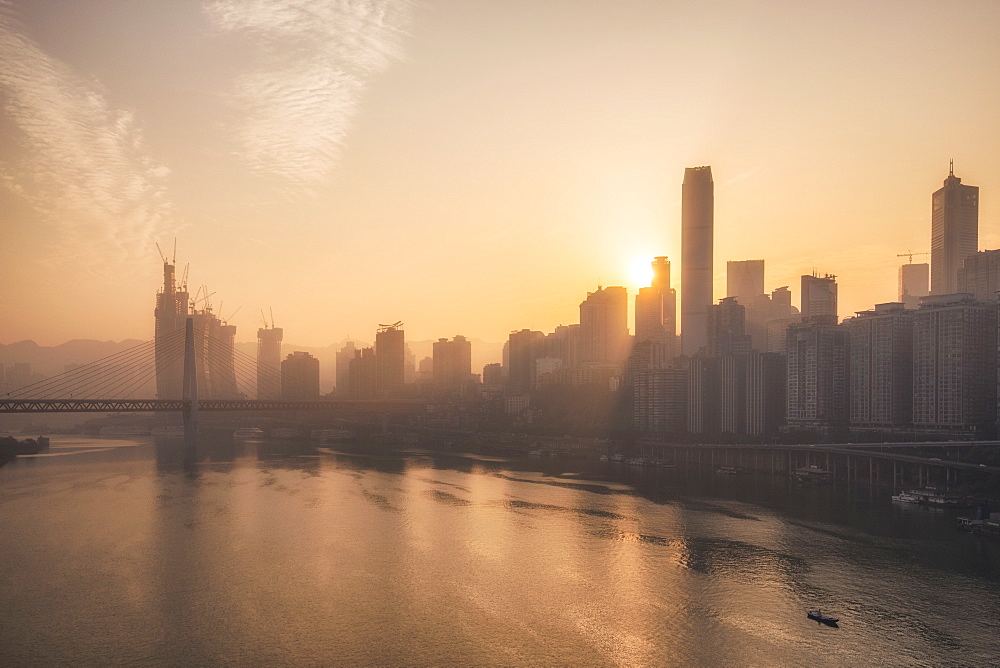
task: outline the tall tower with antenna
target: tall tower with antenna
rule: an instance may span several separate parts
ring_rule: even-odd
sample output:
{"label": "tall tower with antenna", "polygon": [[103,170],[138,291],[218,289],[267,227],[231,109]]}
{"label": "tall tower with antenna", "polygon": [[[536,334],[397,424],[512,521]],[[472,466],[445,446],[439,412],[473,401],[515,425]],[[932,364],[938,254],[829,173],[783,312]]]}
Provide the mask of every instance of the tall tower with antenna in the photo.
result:
{"label": "tall tower with antenna", "polygon": [[948,177],[943,181],[943,187],[932,194],[932,226],[930,280],[932,294],[952,294],[958,292],[958,272],[966,258],[978,252],[978,187],[962,184],[961,179],[955,176],[951,160]]}

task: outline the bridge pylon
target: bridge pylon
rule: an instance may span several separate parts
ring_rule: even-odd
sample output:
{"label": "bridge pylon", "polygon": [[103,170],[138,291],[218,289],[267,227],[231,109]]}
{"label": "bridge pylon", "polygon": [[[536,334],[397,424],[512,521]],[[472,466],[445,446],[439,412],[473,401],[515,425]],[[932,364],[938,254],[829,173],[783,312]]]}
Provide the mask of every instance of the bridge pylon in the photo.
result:
{"label": "bridge pylon", "polygon": [[195,447],[197,434],[198,412],[198,396],[197,377],[195,359],[194,334],[194,325],[192,317],[186,318],[185,334],[183,375],[182,390],[182,397],[185,401],[185,407],[183,411],[183,418],[185,441],[186,447]]}

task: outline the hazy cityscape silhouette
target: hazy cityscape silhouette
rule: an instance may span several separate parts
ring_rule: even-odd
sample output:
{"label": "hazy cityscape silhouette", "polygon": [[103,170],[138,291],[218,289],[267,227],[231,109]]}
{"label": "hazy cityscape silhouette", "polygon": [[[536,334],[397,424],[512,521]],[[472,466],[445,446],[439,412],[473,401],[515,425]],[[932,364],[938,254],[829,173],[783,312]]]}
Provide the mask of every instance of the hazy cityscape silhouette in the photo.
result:
{"label": "hazy cityscape silhouette", "polygon": [[175,665],[993,665],[1000,590],[1000,201],[999,125],[1000,5],[760,3],[457,1],[201,0],[189,3],[0,0],[0,533],[0,665]]}

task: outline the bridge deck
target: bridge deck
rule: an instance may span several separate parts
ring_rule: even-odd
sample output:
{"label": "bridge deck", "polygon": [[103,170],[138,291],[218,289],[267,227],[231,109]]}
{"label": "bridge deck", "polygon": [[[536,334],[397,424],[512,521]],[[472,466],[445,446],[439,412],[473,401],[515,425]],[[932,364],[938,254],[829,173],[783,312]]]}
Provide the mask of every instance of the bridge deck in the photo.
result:
{"label": "bridge deck", "polygon": [[[420,402],[365,400],[326,401],[254,400],[203,400],[198,402],[198,412],[239,412],[284,411],[411,414],[425,411],[426,404]],[[109,399],[99,400],[77,399],[0,399],[0,413],[37,413],[98,412],[102,413],[119,412],[180,412],[188,409],[191,401],[185,400],[132,399]]]}

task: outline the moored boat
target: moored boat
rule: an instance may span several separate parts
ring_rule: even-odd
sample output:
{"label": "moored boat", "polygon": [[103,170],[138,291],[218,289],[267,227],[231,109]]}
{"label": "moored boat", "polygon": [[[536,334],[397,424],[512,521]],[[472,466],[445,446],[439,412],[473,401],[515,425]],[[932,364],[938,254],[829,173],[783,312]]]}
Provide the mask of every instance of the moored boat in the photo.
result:
{"label": "moored boat", "polygon": [[252,427],[237,428],[233,433],[233,439],[247,440],[263,439],[264,435],[264,431],[258,428]]}
{"label": "moored boat", "polygon": [[927,487],[923,489],[906,491],[892,497],[893,501],[918,504],[941,508],[970,508],[976,505],[975,501],[971,499],[947,495],[932,487]]}
{"label": "moored boat", "polygon": [[832,478],[832,472],[815,465],[798,468],[793,471],[792,476],[797,480],[801,482],[807,482],[820,483],[829,482]]}

